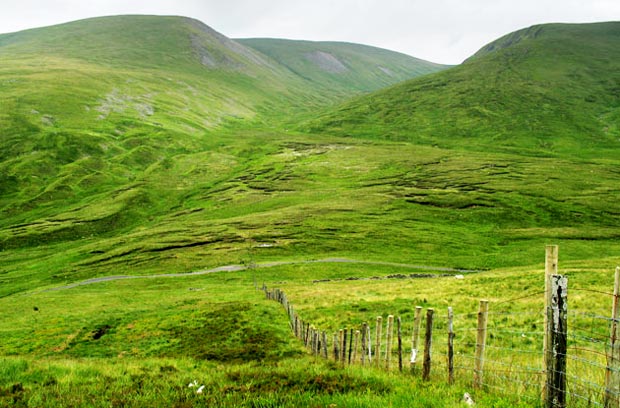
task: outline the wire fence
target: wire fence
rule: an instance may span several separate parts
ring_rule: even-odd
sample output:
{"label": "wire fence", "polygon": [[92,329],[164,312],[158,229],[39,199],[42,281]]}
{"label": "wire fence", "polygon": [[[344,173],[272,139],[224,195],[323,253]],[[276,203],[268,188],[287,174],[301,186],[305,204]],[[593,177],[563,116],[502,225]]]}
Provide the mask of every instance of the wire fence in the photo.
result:
{"label": "wire fence", "polygon": [[[570,290],[575,296],[575,306],[567,310],[563,349],[550,348],[548,336],[562,335],[562,330],[550,329],[546,317],[552,314],[543,305],[544,292],[537,292],[516,298],[490,304],[485,312],[483,300],[479,310],[468,313],[452,314],[452,308],[442,311],[417,307],[413,321],[401,321],[400,317],[391,315],[377,317],[374,321],[362,322],[357,326],[327,331],[303,320],[282,290],[263,288],[268,299],[279,301],[288,312],[291,330],[315,355],[335,361],[344,366],[373,366],[388,370],[419,375],[431,381],[470,382],[473,386],[504,395],[518,395],[521,400],[550,407],[618,407],[620,399],[620,347],[617,341],[619,320],[617,314],[605,315],[612,305],[614,310],[618,310],[618,280],[613,293],[583,286],[577,281]],[[532,302],[532,307],[524,311],[513,312],[512,305],[517,301]],[[564,365],[549,365],[549,353],[555,353],[555,358],[564,360]],[[550,370],[560,382],[549,382]],[[619,267],[616,271],[616,280],[620,275]]]}

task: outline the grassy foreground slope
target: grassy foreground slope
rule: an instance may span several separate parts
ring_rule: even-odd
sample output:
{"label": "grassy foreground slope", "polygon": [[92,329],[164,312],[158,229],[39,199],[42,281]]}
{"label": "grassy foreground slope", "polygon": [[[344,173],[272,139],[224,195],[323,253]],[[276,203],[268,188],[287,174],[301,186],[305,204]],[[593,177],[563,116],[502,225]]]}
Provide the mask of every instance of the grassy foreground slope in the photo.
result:
{"label": "grassy foreground slope", "polygon": [[615,157],[620,144],[619,124],[620,120],[620,22],[576,25],[558,24],[536,26],[513,33],[488,45],[462,65],[450,70],[429,76],[357,99],[310,122],[307,127],[315,131],[377,139],[400,140],[462,150],[502,151],[528,155],[586,157]]}

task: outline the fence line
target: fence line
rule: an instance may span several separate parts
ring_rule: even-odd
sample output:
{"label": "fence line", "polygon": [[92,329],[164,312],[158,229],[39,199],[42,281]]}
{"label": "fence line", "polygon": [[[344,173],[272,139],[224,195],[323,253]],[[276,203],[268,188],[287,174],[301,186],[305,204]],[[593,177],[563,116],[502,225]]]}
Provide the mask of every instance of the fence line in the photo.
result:
{"label": "fence line", "polygon": [[[455,313],[452,307],[440,311],[430,308],[424,314],[422,306],[415,306],[413,321],[407,323],[399,315],[376,316],[374,329],[368,322],[337,330],[321,330],[301,317],[282,290],[263,287],[266,298],[280,302],[288,314],[291,330],[317,358],[331,359],[343,366],[371,366],[390,371],[407,372],[427,380],[445,380],[448,384],[465,381],[483,389],[496,389],[506,394],[517,394],[526,400],[539,401],[543,394],[546,407],[620,406],[620,349],[618,308],[620,267],[616,269],[615,293],[579,287],[580,292],[593,293],[612,304],[616,313],[608,317],[595,311],[568,310],[565,285],[558,293],[557,283],[567,279],[558,274],[544,278],[549,282],[549,291],[535,293],[551,296],[555,306],[548,305],[545,312],[517,312],[494,310],[494,306],[509,304],[510,300],[492,303],[481,301],[477,313]],[[544,331],[515,329],[512,318],[516,316],[532,327],[543,327],[543,317],[557,320],[557,301],[566,313],[560,323],[563,327],[551,326]],[[526,299],[535,295],[528,295],[514,299]],[[547,318],[547,326],[553,324]]]}

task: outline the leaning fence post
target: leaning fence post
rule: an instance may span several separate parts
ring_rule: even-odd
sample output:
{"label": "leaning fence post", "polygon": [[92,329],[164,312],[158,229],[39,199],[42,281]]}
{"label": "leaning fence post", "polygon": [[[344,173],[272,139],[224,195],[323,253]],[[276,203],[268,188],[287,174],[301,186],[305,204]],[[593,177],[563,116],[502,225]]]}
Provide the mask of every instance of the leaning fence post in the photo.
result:
{"label": "leaning fence post", "polygon": [[545,407],[551,408],[556,407],[562,408],[566,407],[566,363],[567,341],[567,277],[560,275],[552,275],[550,280],[551,294],[551,303],[547,313],[548,321],[548,325],[546,329],[548,341],[547,348],[546,363],[546,388]]}
{"label": "leaning fence post", "polygon": [[608,408],[612,407],[617,408],[620,404],[620,331],[618,319],[620,314],[620,266],[617,266],[615,272],[614,287],[612,307],[612,311],[610,331],[610,341],[609,350],[607,358],[605,394],[604,406]]}
{"label": "leaning fence post", "polygon": [[375,364],[378,368],[380,365],[380,355],[381,347],[382,325],[382,316],[378,316],[376,322],[376,327],[375,348]]}
{"label": "leaning fence post", "polygon": [[488,300],[480,300],[477,322],[477,337],[474,364],[474,387],[481,387],[482,383],[484,359],[484,353],[486,342],[487,323],[488,313]]}
{"label": "leaning fence post", "polygon": [[386,354],[385,361],[386,370],[390,371],[391,359],[392,348],[393,338],[393,326],[394,316],[389,314],[387,324]]}
{"label": "leaning fence post", "polygon": [[454,354],[453,341],[454,337],[453,324],[453,311],[452,307],[448,307],[448,383],[453,385],[454,379]]}
{"label": "leaning fence post", "polygon": [[417,360],[418,348],[420,327],[421,325],[421,318],[422,306],[416,306],[415,308],[414,323],[412,339],[412,347],[410,365],[411,363],[411,369],[412,375],[415,371]]}
{"label": "leaning fence post", "polygon": [[432,334],[433,322],[433,317],[434,309],[430,308],[427,311],[426,321],[425,344],[423,366],[423,380],[430,380],[431,360]]}

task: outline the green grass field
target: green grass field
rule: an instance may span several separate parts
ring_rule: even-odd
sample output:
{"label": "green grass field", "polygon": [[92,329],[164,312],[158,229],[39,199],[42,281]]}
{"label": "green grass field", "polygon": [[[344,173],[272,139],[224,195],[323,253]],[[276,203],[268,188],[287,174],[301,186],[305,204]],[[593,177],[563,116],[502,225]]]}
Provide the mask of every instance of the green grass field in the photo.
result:
{"label": "green grass field", "polygon": [[[93,20],[0,36],[0,305],[0,405],[40,407],[125,406],[268,406],[427,407],[460,406],[464,392],[470,392],[480,407],[537,406],[537,391],[515,389],[496,382],[474,391],[469,368],[462,371],[454,386],[447,386],[440,362],[432,381],[371,368],[345,368],[313,358],[291,334],[285,312],[255,287],[283,288],[301,315],[330,333],[395,313],[411,324],[414,306],[433,307],[443,315],[449,305],[461,316],[456,328],[471,327],[479,299],[490,299],[496,329],[529,332],[538,322],[543,297],[520,298],[543,291],[544,245],[559,244],[561,268],[577,289],[611,292],[611,272],[620,262],[618,140],[618,24],[541,26],[518,32],[492,43],[462,65],[396,85],[396,80],[445,68],[394,53],[349,44],[262,40],[233,41],[190,19],[133,16]],[[569,299],[574,310],[606,316],[611,306],[606,295],[578,291]],[[395,274],[458,274],[458,269],[477,270],[460,281],[450,276],[415,279],[387,279]],[[376,65],[398,74],[389,88],[364,96],[358,94],[390,84],[370,68]],[[62,288],[86,280],[120,275],[133,278]],[[246,269],[195,275],[188,274],[229,265]],[[457,336],[459,347],[470,347],[471,331]],[[532,338],[522,347],[537,354],[540,339]],[[511,337],[495,333],[498,348]],[[537,357],[520,357],[518,363],[535,364]],[[189,382],[206,386],[199,395]]]}

